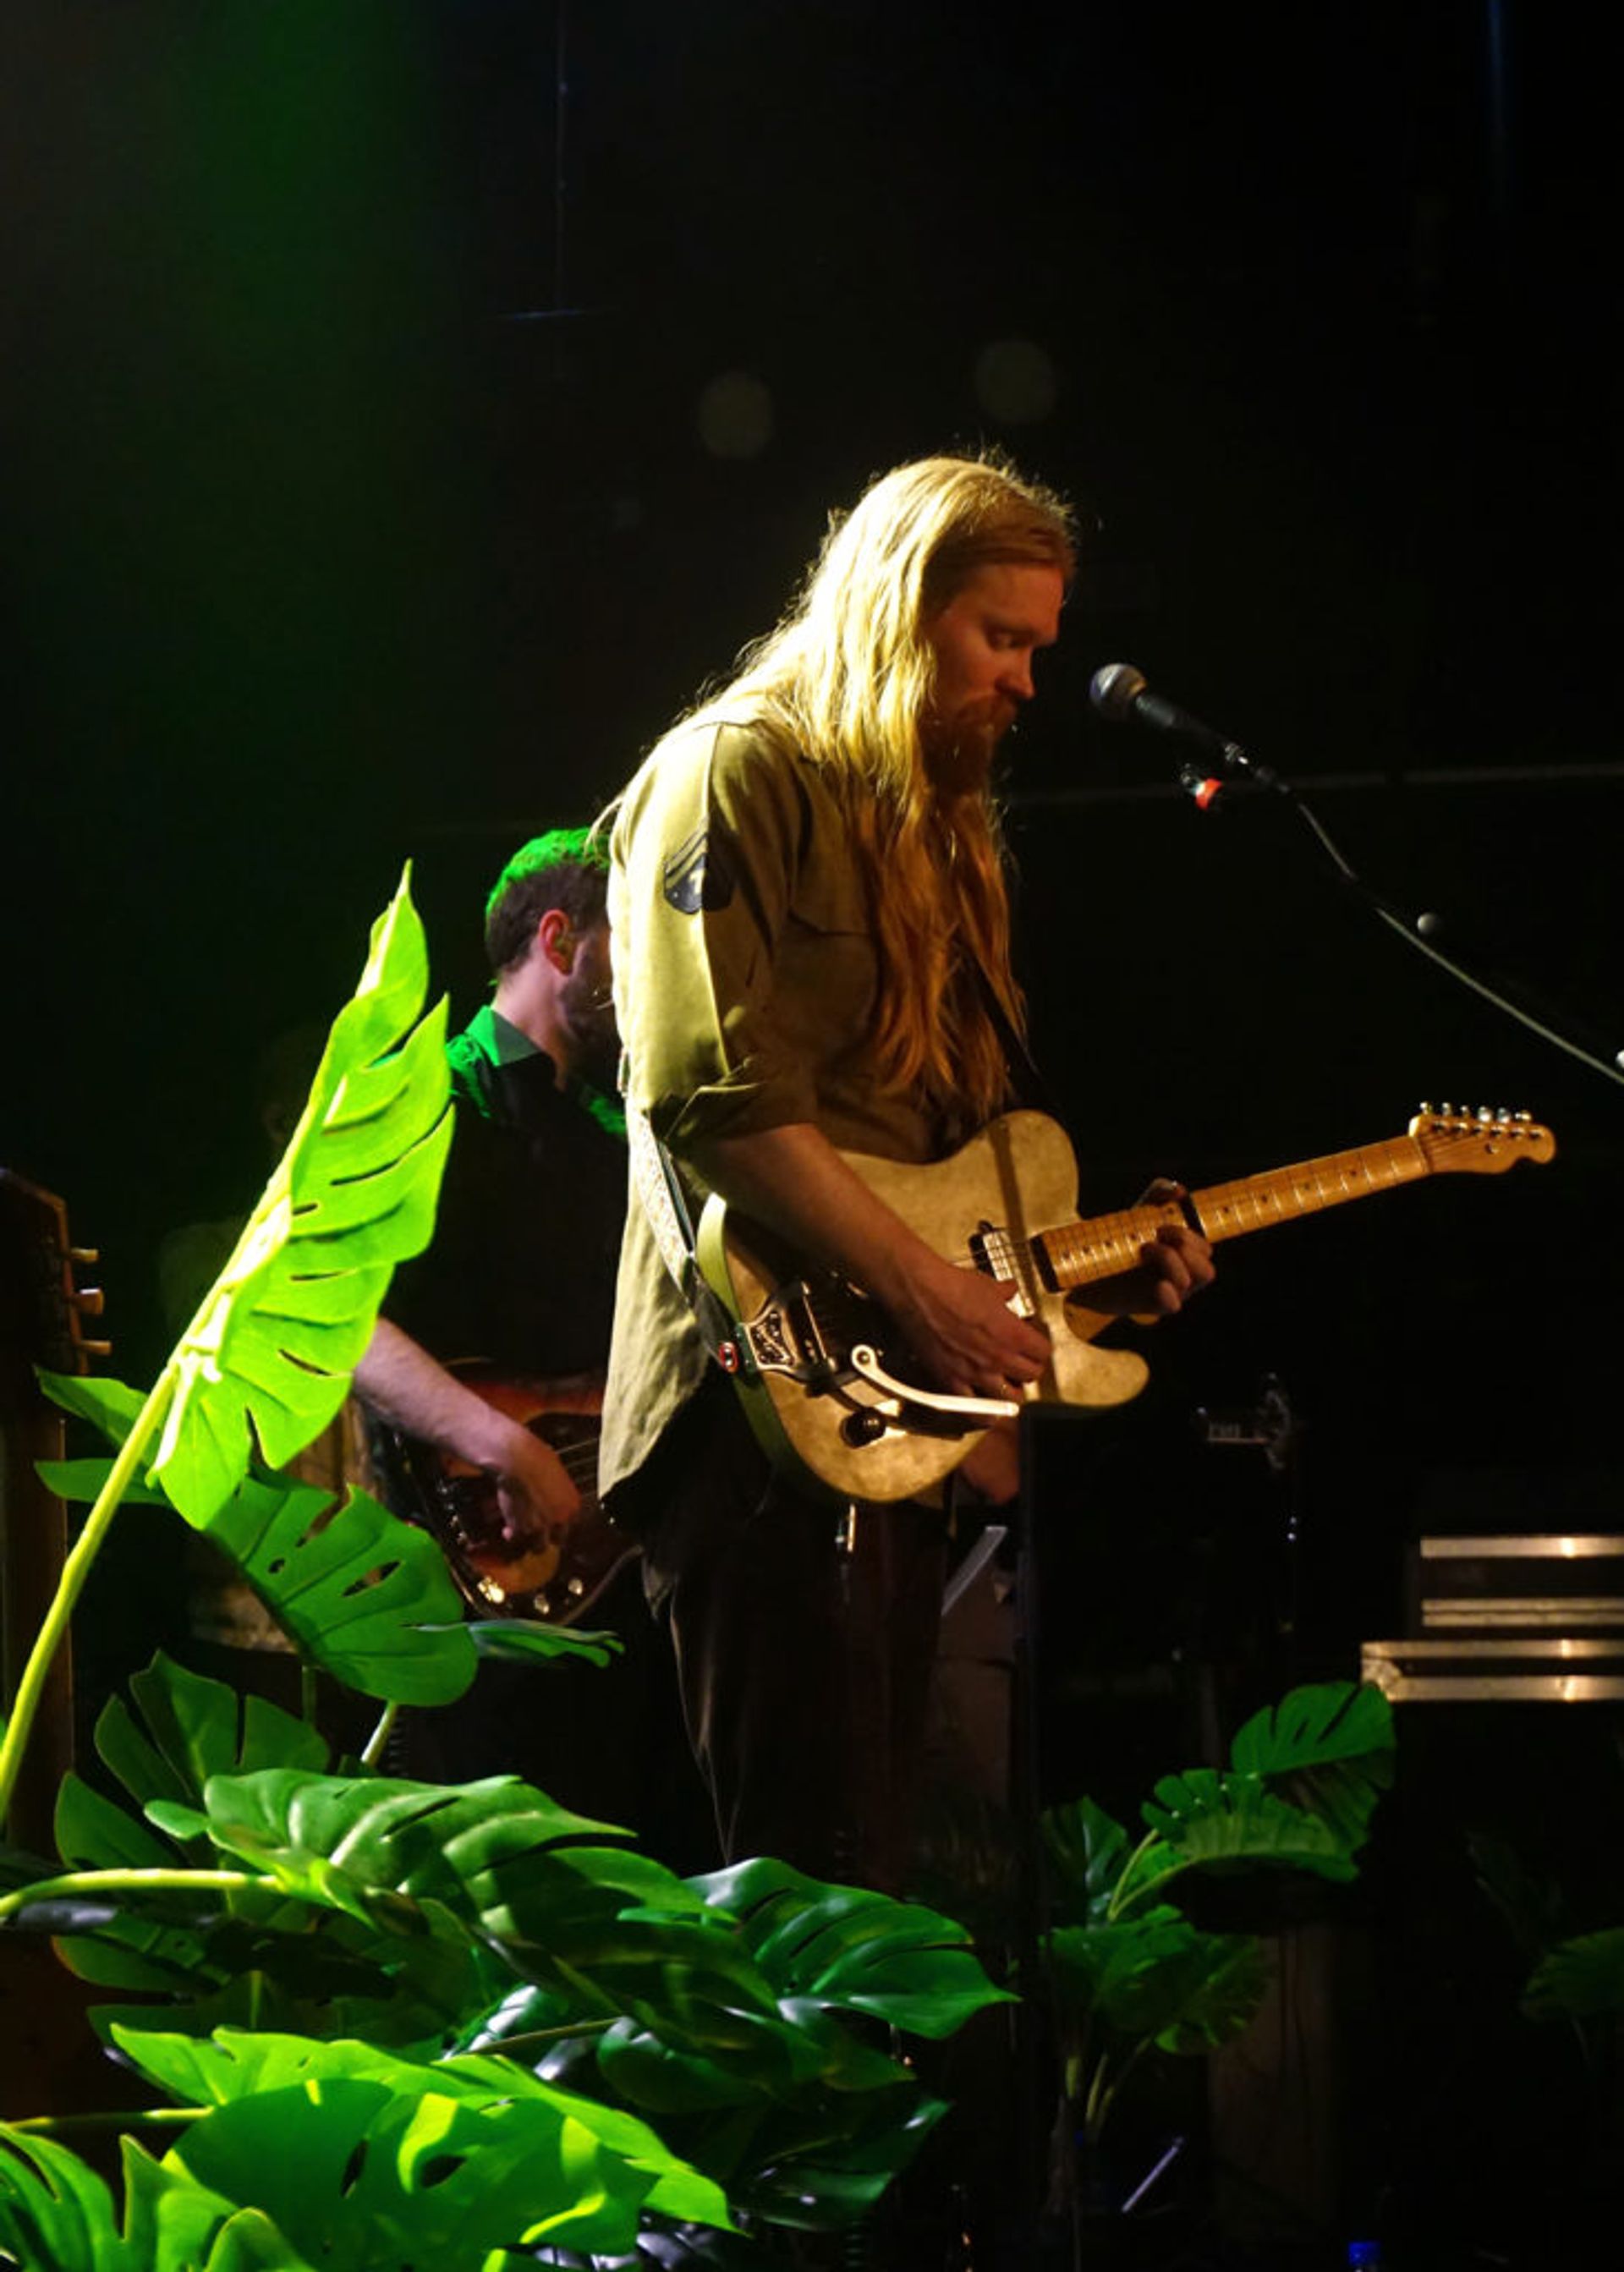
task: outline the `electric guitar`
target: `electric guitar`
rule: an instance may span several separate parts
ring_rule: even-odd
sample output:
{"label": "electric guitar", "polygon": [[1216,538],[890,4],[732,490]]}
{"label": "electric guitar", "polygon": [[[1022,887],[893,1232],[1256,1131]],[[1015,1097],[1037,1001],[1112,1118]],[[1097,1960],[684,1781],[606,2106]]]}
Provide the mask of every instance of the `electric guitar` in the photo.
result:
{"label": "electric guitar", "polygon": [[[1423,1107],[1403,1136],[1166,1200],[1079,1222],[1075,1158],[1063,1128],[1042,1113],[1022,1110],[998,1118],[947,1161],[921,1167],[848,1154],[849,1165],[939,1254],[1009,1285],[1014,1309],[1047,1328],[1053,1356],[1024,1398],[1108,1409],[1133,1398],[1149,1378],[1145,1361],[1134,1350],[1095,1346],[1111,1317],[1087,1307],[1086,1287],[1136,1267],[1141,1248],[1164,1225],[1193,1222],[1213,1244],[1439,1173],[1499,1174],[1524,1159],[1544,1163],[1555,1156],[1553,1133],[1523,1114]],[[763,1446],[841,1498],[886,1501],[919,1495],[948,1474],[992,1420],[1014,1416],[1018,1402],[947,1395],[933,1388],[879,1304],[834,1272],[807,1267],[787,1243],[713,1196],[700,1218],[696,1251],[705,1279],[737,1323],[736,1383]]]}
{"label": "electric guitar", "polygon": [[374,1423],[372,1448],[387,1501],[397,1512],[430,1531],[443,1549],[450,1572],[470,1606],[483,1617],[507,1616],[565,1625],[574,1623],[598,1600],[617,1571],[638,1554],[635,1543],[610,1526],[597,1500],[596,1471],[602,1383],[596,1375],[541,1382],[511,1379],[477,1366],[457,1364],[449,1367],[469,1389],[552,1446],[580,1493],[582,1504],[576,1516],[544,1546],[520,1548],[502,1539],[495,1477],[475,1466],[382,1423]]}

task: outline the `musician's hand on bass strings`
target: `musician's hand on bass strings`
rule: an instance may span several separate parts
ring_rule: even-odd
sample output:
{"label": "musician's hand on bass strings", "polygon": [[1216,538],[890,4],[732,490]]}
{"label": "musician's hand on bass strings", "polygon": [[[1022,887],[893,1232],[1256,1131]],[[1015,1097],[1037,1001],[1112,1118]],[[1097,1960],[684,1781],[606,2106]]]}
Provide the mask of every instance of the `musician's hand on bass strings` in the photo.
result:
{"label": "musician's hand on bass strings", "polygon": [[556,1452],[524,1425],[492,1409],[489,1439],[476,1462],[494,1481],[502,1543],[520,1549],[548,1544],[555,1533],[568,1525],[581,1510],[580,1494]]}

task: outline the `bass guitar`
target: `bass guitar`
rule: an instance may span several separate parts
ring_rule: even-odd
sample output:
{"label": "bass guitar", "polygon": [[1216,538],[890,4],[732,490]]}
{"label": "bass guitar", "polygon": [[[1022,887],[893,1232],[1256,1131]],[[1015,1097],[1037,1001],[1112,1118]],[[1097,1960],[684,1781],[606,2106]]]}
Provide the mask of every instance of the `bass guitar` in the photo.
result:
{"label": "bass guitar", "polygon": [[[1133,1398],[1149,1378],[1145,1361],[1133,1350],[1095,1346],[1111,1317],[1087,1307],[1086,1288],[1136,1267],[1141,1249],[1165,1225],[1189,1222],[1215,1243],[1441,1173],[1499,1174],[1522,1161],[1549,1162],[1556,1151],[1552,1132],[1519,1112],[1422,1108],[1400,1137],[1086,1221],[1076,1220],[1077,1169],[1065,1131],[1044,1114],[1022,1110],[998,1118],[947,1161],[920,1167],[848,1154],[861,1178],[939,1254],[1009,1285],[1013,1307],[1047,1329],[1053,1356],[1042,1378],[1023,1392],[1025,1398],[1106,1409]],[[887,1501],[919,1495],[955,1467],[992,1420],[1014,1416],[1019,1404],[943,1395],[932,1387],[882,1309],[859,1289],[830,1271],[808,1268],[784,1241],[713,1196],[700,1220],[696,1254],[706,1280],[736,1321],[737,1382],[758,1437],[775,1461],[792,1462],[840,1498]]]}
{"label": "bass guitar", "polygon": [[539,1382],[511,1379],[475,1365],[458,1364],[449,1369],[486,1402],[527,1428],[555,1451],[582,1497],[579,1513],[543,1547],[519,1548],[501,1537],[496,1479],[475,1466],[384,1424],[374,1422],[372,1450],[385,1498],[397,1513],[429,1529],[442,1546],[450,1572],[471,1608],[483,1617],[507,1616],[568,1626],[594,1606],[618,1571],[638,1554],[636,1544],[610,1526],[597,1499],[596,1476],[602,1382],[597,1375]]}

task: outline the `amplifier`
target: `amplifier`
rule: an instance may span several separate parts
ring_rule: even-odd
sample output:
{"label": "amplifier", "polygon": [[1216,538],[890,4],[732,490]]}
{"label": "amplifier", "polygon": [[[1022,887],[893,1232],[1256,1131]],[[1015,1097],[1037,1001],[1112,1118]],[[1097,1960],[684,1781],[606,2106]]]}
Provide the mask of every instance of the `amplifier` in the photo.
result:
{"label": "amplifier", "polygon": [[1361,1678],[1379,1687],[1393,1703],[1606,1703],[1624,1701],[1624,1637],[1611,1640],[1529,1634],[1513,1639],[1425,1639],[1366,1641],[1361,1648]]}
{"label": "amplifier", "polygon": [[1361,1674],[1396,1702],[1609,1703],[1624,1700],[1624,1535],[1508,1534],[1422,1537],[1411,1553],[1411,1638],[1365,1642]]}
{"label": "amplifier", "polygon": [[1503,1535],[1478,1536],[1428,1536],[1419,1539],[1411,1561],[1412,1630],[1426,1634],[1624,1633],[1624,1536],[1613,1535]]}

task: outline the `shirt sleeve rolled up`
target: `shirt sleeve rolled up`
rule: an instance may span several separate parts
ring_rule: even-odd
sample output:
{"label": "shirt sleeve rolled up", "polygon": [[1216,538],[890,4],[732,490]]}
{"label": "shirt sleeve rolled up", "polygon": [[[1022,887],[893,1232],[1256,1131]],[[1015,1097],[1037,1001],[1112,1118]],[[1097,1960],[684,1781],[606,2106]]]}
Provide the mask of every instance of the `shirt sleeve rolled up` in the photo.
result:
{"label": "shirt sleeve rolled up", "polygon": [[810,818],[802,768],[791,754],[752,733],[712,722],[670,736],[632,784],[616,827],[611,896],[617,1001],[632,1098],[679,1156],[702,1142],[817,1118],[817,1087],[801,1038],[786,1031],[777,998],[782,949],[807,846]]}

